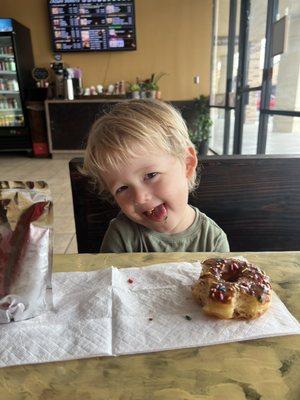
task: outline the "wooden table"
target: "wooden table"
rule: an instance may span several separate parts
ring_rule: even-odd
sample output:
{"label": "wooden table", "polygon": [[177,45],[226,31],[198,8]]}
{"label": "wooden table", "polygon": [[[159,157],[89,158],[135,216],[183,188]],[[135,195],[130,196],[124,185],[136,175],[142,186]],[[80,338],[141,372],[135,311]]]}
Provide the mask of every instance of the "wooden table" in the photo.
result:
{"label": "wooden table", "polygon": [[[0,369],[0,400],[42,399],[77,400],[105,399],[112,400],[234,400],[283,400],[300,400],[300,335],[295,335],[204,347],[138,355],[96,358],[44,364],[12,367]],[[285,252],[283,253],[242,253],[248,260],[261,266],[271,277],[274,289],[293,315],[300,321],[300,252]],[[128,267],[154,264],[160,262],[202,260],[212,255],[207,253],[179,253],[149,254],[58,255],[54,256],[54,271],[74,271],[91,270],[111,266]]]}

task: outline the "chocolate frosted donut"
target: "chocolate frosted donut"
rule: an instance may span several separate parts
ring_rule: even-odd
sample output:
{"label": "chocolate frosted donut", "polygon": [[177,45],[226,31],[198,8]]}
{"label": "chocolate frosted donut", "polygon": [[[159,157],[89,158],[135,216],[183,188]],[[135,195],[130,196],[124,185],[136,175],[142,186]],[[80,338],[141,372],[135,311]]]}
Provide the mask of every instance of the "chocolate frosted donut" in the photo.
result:
{"label": "chocolate frosted donut", "polygon": [[232,258],[227,259],[219,258],[212,258],[206,260],[202,263],[203,267],[199,279],[193,287],[192,290],[193,297],[202,305],[204,313],[223,319],[239,318],[248,319],[256,318],[265,312],[268,308],[270,304],[272,291],[268,276],[258,267],[246,261]]}

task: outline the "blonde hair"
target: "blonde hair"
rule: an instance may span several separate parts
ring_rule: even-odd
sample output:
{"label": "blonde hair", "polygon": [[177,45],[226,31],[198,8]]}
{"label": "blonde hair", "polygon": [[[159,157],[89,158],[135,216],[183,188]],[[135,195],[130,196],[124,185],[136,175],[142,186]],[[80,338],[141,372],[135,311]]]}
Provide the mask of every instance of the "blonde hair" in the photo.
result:
{"label": "blonde hair", "polygon": [[[139,150],[147,148],[150,150],[159,149],[183,161],[186,155],[187,146],[195,148],[189,137],[187,127],[179,111],[170,105],[160,100],[131,100],[120,102],[113,106],[112,110],[98,119],[92,126],[88,139],[84,160],[84,164],[82,172],[90,177],[96,186],[100,194],[104,194],[107,190],[104,182],[101,176],[127,162],[132,158],[137,156]],[[189,190],[195,189],[196,184],[196,173],[189,180]]]}

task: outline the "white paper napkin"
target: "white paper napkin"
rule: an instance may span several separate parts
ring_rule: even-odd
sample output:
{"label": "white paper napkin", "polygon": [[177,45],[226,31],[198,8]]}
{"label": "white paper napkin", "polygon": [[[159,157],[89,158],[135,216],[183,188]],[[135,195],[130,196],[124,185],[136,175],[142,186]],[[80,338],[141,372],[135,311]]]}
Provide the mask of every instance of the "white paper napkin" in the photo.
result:
{"label": "white paper napkin", "polygon": [[198,279],[200,271],[200,263],[169,263],[140,268],[117,269],[113,268],[89,272],[57,273],[53,275],[53,290],[55,311],[50,311],[36,318],[0,326],[0,366],[5,366],[66,360],[108,355],[116,355],[194,347],[229,342],[300,333],[300,325],[274,293],[270,308],[264,315],[254,321],[218,320],[204,315],[199,306],[191,297],[191,285]]}

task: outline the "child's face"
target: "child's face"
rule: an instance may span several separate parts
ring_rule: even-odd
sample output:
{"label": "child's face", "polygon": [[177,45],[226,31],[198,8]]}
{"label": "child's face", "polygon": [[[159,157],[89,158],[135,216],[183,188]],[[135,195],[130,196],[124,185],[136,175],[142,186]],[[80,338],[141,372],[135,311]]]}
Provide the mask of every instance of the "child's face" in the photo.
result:
{"label": "child's face", "polygon": [[188,204],[188,178],[192,176],[197,166],[197,157],[193,148],[187,148],[186,155],[184,162],[161,151],[152,152],[146,151],[140,151],[137,157],[131,159],[129,163],[120,165],[118,168],[103,176],[104,181],[121,209],[128,218],[152,230],[165,233],[176,233],[181,232],[188,228],[192,223],[194,219],[194,212]]}

